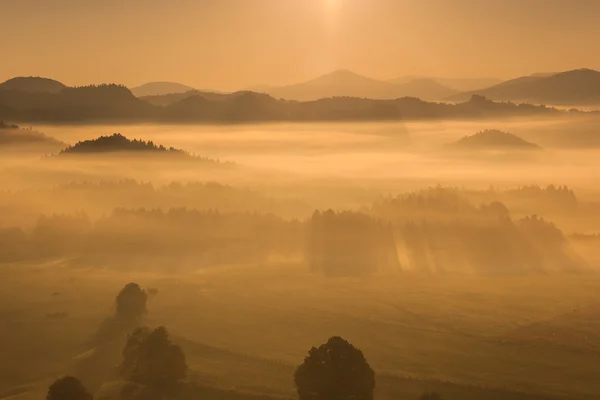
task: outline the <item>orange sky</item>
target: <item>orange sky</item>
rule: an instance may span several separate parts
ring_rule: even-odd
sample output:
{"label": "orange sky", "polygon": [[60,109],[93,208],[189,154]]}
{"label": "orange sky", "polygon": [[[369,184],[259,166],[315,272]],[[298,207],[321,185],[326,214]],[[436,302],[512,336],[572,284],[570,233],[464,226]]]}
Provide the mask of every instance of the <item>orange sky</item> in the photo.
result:
{"label": "orange sky", "polygon": [[446,77],[489,77],[508,78],[536,72],[550,72],[584,67],[600,69],[600,26],[597,21],[600,11],[600,0],[210,0],[0,0],[0,40],[1,44],[0,81],[18,75],[51,77],[71,85],[112,82],[135,85],[150,81],[176,81],[200,88],[221,89],[238,89],[259,84],[286,84],[305,80],[342,67],[375,78],[386,79],[406,75],[424,75]]}

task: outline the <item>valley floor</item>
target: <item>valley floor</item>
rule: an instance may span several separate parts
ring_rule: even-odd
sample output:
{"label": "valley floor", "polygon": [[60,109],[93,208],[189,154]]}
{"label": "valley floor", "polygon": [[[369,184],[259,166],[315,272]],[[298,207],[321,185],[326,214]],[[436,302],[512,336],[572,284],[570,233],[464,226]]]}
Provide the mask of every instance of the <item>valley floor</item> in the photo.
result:
{"label": "valley floor", "polygon": [[330,336],[341,335],[362,350],[377,374],[377,399],[411,399],[426,391],[437,390],[447,399],[560,398],[579,399],[596,398],[600,392],[597,367],[600,359],[600,274],[518,277],[428,276],[405,273],[374,276],[367,279],[332,279],[306,273],[304,266],[294,264],[253,267],[222,267],[185,275],[154,274],[111,270],[73,268],[60,263],[49,265],[2,265],[3,289],[0,293],[0,305],[3,363],[0,367],[0,397],[41,398],[51,380],[73,369],[74,357],[90,349],[90,339],[101,322],[110,312],[116,293],[131,280],[147,288],[158,288],[158,294],[150,300],[147,321],[149,325],[166,325],[176,341],[182,345],[194,379],[211,388],[214,398],[223,398],[223,390],[241,396],[259,395],[290,398],[295,396],[292,374],[309,349],[326,341]]}

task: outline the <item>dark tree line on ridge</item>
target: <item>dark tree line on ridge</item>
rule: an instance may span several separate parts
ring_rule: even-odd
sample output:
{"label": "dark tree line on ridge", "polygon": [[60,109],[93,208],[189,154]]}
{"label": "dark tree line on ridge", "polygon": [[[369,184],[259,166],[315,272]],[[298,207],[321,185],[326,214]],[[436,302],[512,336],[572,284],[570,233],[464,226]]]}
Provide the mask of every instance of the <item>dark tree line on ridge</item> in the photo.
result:
{"label": "dark tree line on ridge", "polygon": [[313,271],[331,275],[356,275],[400,269],[399,259],[403,259],[409,269],[427,272],[450,272],[466,268],[485,274],[518,273],[534,273],[548,271],[583,271],[588,265],[571,247],[569,240],[554,224],[536,215],[513,219],[506,206],[498,202],[486,203],[476,206],[455,192],[441,190],[437,193],[423,197],[410,195],[381,201],[362,212],[315,212],[311,218],[304,220],[288,220],[271,214],[247,213],[224,213],[183,208],[159,209],[117,209],[93,222],[86,214],[42,216],[32,229],[8,228],[0,229],[0,253],[4,262],[61,258],[69,258],[86,265],[107,265],[119,260],[132,268],[162,268],[167,262],[171,268],[196,268],[224,264],[265,264],[274,256],[292,260],[301,256]]}
{"label": "dark tree line on ridge", "polygon": [[156,106],[137,98],[125,86],[107,85],[68,88],[52,93],[0,90],[0,119],[15,121],[80,122],[130,121],[135,122],[188,122],[227,123],[273,121],[328,121],[351,120],[397,120],[420,119],[471,118],[494,116],[513,116],[556,115],[564,112],[551,108],[526,104],[500,103],[490,101],[475,94],[470,101],[458,104],[432,103],[409,97],[392,100],[379,100],[343,97],[328,98],[314,101],[301,102],[276,99],[268,95],[254,92],[242,92],[224,99],[217,100],[199,95],[188,97],[167,106]]}
{"label": "dark tree line on ridge", "polygon": [[68,214],[84,205],[86,211],[92,216],[98,216],[111,211],[116,207],[132,209],[140,207],[148,209],[168,209],[174,207],[184,207],[190,209],[206,210],[217,209],[222,213],[241,213],[250,212],[262,214],[270,213],[286,218],[303,218],[311,214],[315,209],[305,201],[297,199],[280,199],[253,189],[233,186],[212,182],[190,182],[186,183],[174,182],[164,185],[156,185],[149,182],[142,182],[129,179],[116,181],[85,181],[63,184],[48,188],[30,188],[11,191],[0,191],[0,207],[10,211],[10,220],[5,218],[5,225],[30,226],[35,223],[40,214]]}

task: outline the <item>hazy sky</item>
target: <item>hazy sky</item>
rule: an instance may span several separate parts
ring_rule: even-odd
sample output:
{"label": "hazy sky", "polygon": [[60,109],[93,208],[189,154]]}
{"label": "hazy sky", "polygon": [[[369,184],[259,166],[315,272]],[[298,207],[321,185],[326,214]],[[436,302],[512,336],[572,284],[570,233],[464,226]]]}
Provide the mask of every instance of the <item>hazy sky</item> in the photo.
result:
{"label": "hazy sky", "polygon": [[122,83],[131,86],[150,81],[176,81],[200,88],[237,89],[259,84],[282,84],[299,82],[333,70],[343,68],[376,78],[386,79],[406,75],[427,75],[445,77],[492,77],[507,78],[537,72],[547,72],[585,67],[600,69],[600,0],[0,0],[0,51],[0,81],[20,75],[48,76],[72,85],[108,82]]}

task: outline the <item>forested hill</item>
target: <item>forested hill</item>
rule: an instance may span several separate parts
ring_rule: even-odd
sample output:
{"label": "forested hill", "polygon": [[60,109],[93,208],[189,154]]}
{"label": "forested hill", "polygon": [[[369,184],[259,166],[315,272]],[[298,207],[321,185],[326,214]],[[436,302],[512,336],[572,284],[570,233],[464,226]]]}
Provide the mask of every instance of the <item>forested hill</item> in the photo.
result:
{"label": "forested hill", "polygon": [[241,92],[218,99],[200,93],[163,106],[153,104],[135,97],[127,87],[116,85],[101,85],[72,88],[68,87],[58,92],[35,92],[0,89],[0,119],[13,122],[115,122],[221,123],[284,121],[353,121],[435,119],[468,119],[492,117],[535,116],[557,115],[568,112],[542,106],[493,102],[477,95],[463,103],[451,104],[428,102],[415,98],[407,97],[391,100],[377,100],[362,98],[336,97],[304,102],[277,99],[269,95],[249,91]]}
{"label": "forested hill", "polygon": [[183,150],[172,148],[174,147],[167,148],[161,145],[156,145],[151,141],[138,140],[136,139],[131,140],[118,133],[107,136],[101,136],[95,139],[81,141],[62,150],[60,154],[74,154],[97,153],[126,152],[153,153],[175,154],[183,156],[188,156],[189,154]]}

